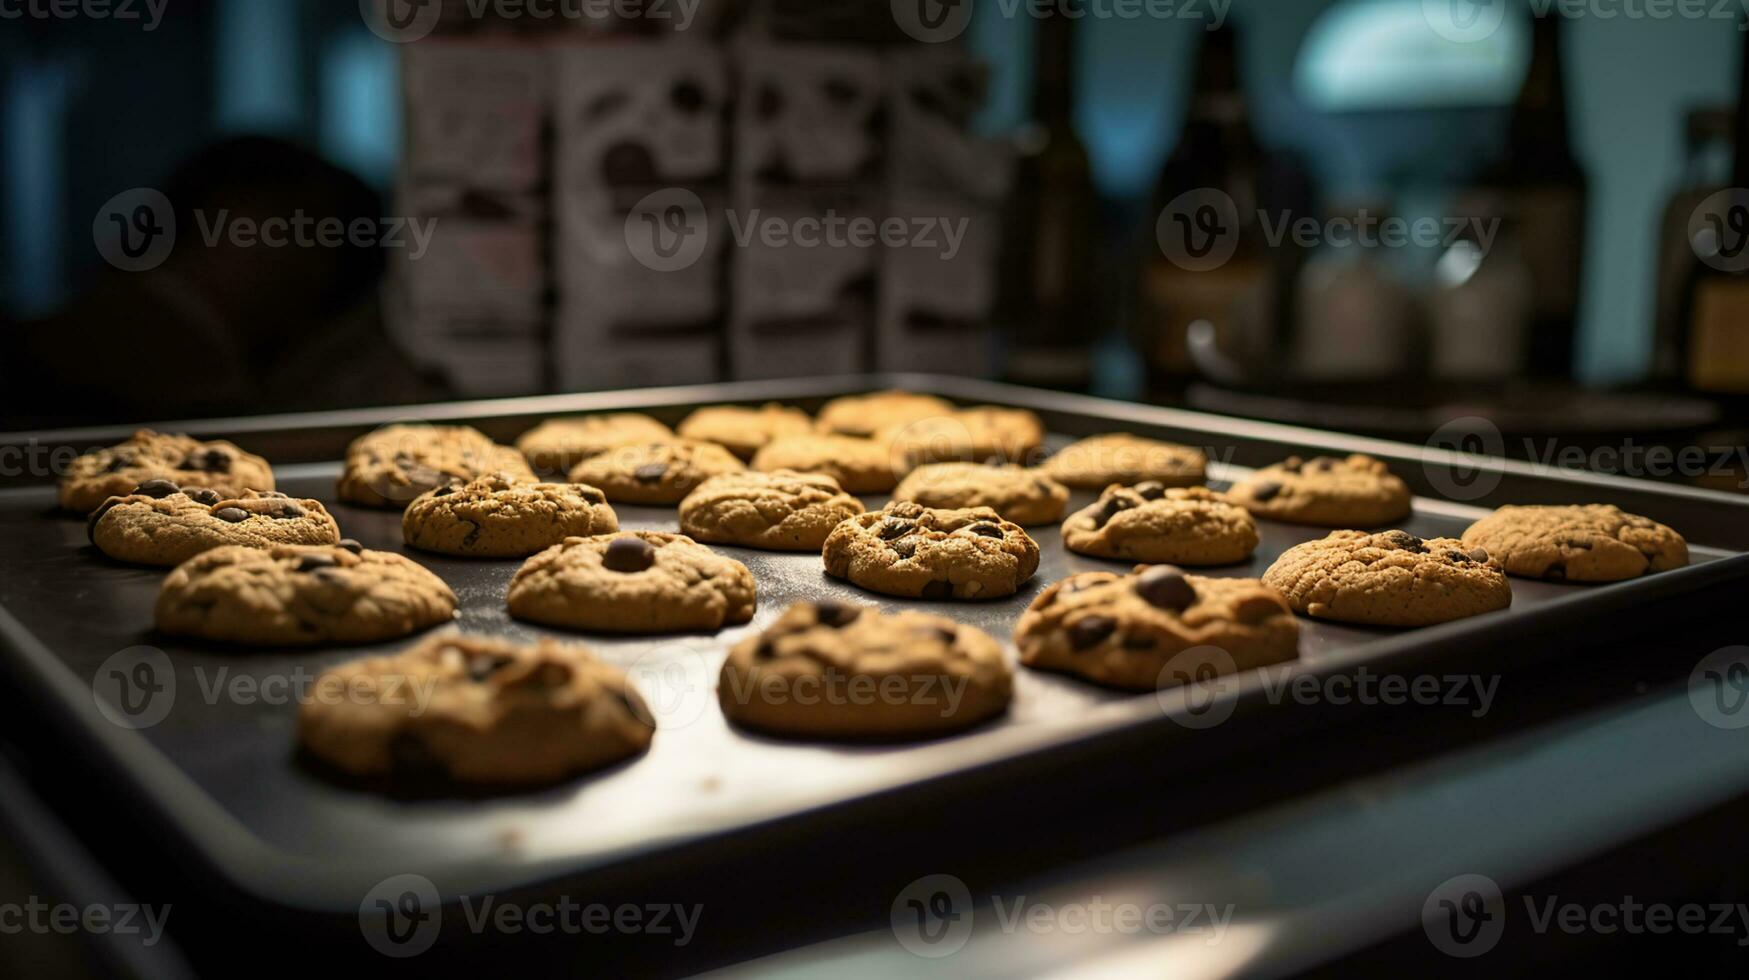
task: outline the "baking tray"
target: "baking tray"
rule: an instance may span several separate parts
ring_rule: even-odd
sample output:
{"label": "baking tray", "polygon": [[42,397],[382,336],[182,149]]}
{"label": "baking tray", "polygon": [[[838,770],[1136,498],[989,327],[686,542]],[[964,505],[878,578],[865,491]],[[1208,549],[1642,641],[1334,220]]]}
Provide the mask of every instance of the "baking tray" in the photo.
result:
{"label": "baking tray", "polygon": [[[760,588],[755,621],[712,635],[645,637],[581,636],[605,658],[632,670],[662,726],[647,757],[541,792],[493,798],[396,798],[329,783],[294,761],[295,706],[259,692],[251,702],[215,690],[267,692],[368,652],[393,650],[414,640],[357,648],[245,652],[185,644],[153,633],[150,612],[163,572],[109,562],[87,545],[83,522],[52,513],[52,488],[0,490],[0,641],[17,685],[62,720],[66,763],[100,771],[163,837],[153,842],[201,863],[242,894],[289,909],[349,915],[383,878],[415,869],[446,896],[509,890],[626,867],[682,846],[729,846],[740,833],[779,826],[805,836],[813,815],[935,792],[977,772],[1012,781],[1029,765],[1145,745],[1163,758],[1205,756],[1217,744],[1191,724],[1183,691],[1136,696],[1017,666],[1014,709],[1000,721],[959,736],[911,745],[849,746],[783,742],[738,731],[725,724],[714,702],[715,673],[725,650],[747,632],[764,628],[792,601],[833,595],[887,609],[926,608],[984,628],[1006,642],[1023,607],[1046,585],[1074,572],[1127,566],[1065,553],[1055,526],[1032,529],[1042,551],[1039,573],[1016,597],[984,603],[931,603],[878,597],[824,576],[819,557],[721,548],[751,567]],[[697,404],[777,398],[813,408],[830,395],[899,383],[957,399],[1034,408],[1047,419],[1053,447],[1075,436],[1121,428],[1205,447],[1216,485],[1289,452],[1373,451],[1418,487],[1451,480],[1441,468],[1473,463],[1408,446],[951,378],[904,376],[696,387],[367,412],[167,424],[160,427],[232,437],[280,462],[281,490],[327,502],[346,533],[372,548],[401,551],[400,515],[335,503],[336,462],[282,463],[302,455],[333,457],[352,435],[394,420],[474,421],[506,440],[539,418],[576,411],[640,408],[674,421]],[[1450,664],[1500,674],[1550,657],[1583,656],[1583,644],[1644,603],[1676,599],[1749,578],[1742,537],[1749,508],[1734,497],[1626,481],[1519,471],[1503,464],[1492,482],[1525,500],[1595,500],[1631,506],[1690,533],[1694,564],[1683,569],[1613,586],[1575,586],[1515,580],[1512,609],[1424,630],[1380,630],[1304,621],[1299,672],[1401,674]],[[163,722],[137,732],[108,722],[93,700],[93,677],[112,654],[141,644],[162,649],[174,666],[175,704]],[[451,584],[462,601],[458,628],[526,639],[555,632],[508,619],[502,597],[519,561],[463,561],[408,551]],[[1268,701],[1259,675],[1232,678],[1233,717],[1223,728],[1256,744],[1300,736],[1313,716]],[[1456,535],[1484,509],[1422,495],[1405,529],[1422,536]],[[1326,532],[1261,521],[1262,543],[1251,562],[1207,573],[1254,577],[1288,546]],[[0,436],[0,443],[93,445],[116,439],[122,430]],[[673,509],[615,506],[625,529],[673,529]],[[1072,509],[1094,497],[1077,492]]]}

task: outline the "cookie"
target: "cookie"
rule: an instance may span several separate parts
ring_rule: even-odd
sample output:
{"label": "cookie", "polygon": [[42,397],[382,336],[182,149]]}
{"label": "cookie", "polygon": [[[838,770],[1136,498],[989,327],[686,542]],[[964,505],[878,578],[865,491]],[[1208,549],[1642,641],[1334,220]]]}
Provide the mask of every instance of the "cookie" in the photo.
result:
{"label": "cookie", "polygon": [[525,788],[551,784],[631,758],[648,750],[654,730],[650,713],[622,671],[595,658],[585,647],[544,639],[526,646],[495,638],[447,633],[428,638],[401,653],[350,662],[321,674],[298,712],[297,737],[303,752],[342,773],[359,778],[500,788]]}
{"label": "cookie", "polygon": [[840,397],[829,401],[820,411],[816,419],[816,427],[819,433],[868,437],[886,428],[904,425],[934,416],[948,415],[953,409],[952,404],[938,397],[896,390],[890,390],[861,395]]}
{"label": "cookie", "polygon": [[1250,514],[1220,494],[1201,487],[1169,488],[1154,481],[1130,487],[1109,486],[1097,502],[1069,517],[1062,525],[1063,542],[1071,551],[1096,557],[1188,565],[1227,565],[1247,560],[1260,542],[1257,528]]}
{"label": "cookie", "polygon": [[1005,520],[1025,526],[1055,523],[1060,520],[1069,497],[1068,488],[1036,471],[1010,464],[988,465],[972,463],[937,463],[923,465],[909,473],[893,492],[893,500],[914,502],[930,508],[955,509],[986,507],[994,510]]}
{"label": "cookie", "polygon": [[1156,690],[1205,676],[1246,670],[1295,659],[1300,627],[1281,594],[1256,579],[1218,578],[1189,575],[1169,565],[1140,566],[1128,575],[1100,572],[1079,574],[1054,584],[1035,598],[1017,625],[1015,640],[1023,665],[1072,674],[1106,685],[1133,690]]}
{"label": "cookie", "polygon": [[1314,618],[1369,625],[1409,627],[1431,625],[1507,608],[1512,600],[1511,587],[1496,559],[1481,549],[1472,549],[1454,538],[1422,539],[1401,530],[1378,533],[1346,530],[1290,548],[1263,574],[1263,582],[1281,591],[1294,610]]}
{"label": "cookie", "polygon": [[58,503],[64,509],[86,515],[112,497],[129,495],[133,488],[152,480],[165,480],[180,487],[209,489],[231,498],[251,491],[274,491],[275,480],[267,460],[244,451],[228,441],[200,441],[185,435],[162,434],[143,428],[122,443],[82,455],[72,461],[58,483]]}
{"label": "cookie", "polygon": [[752,460],[757,451],[775,439],[787,436],[810,434],[814,428],[813,420],[802,410],[775,403],[769,403],[758,407],[730,406],[714,406],[697,409],[683,421],[677,431],[681,437],[713,442],[726,448],[744,461]]}
{"label": "cookie", "polygon": [[1392,474],[1383,462],[1358,453],[1345,458],[1317,457],[1305,461],[1296,456],[1259,470],[1236,484],[1228,491],[1229,498],[1259,517],[1299,524],[1344,528],[1373,527],[1395,523],[1410,515],[1412,497],[1404,481]]}
{"label": "cookie", "polygon": [[935,510],[910,502],[894,502],[886,508],[845,521],[832,531],[822,549],[826,572],[870,590],[896,596],[932,599],[988,599],[1011,595],[1036,572],[1040,549],[1020,526],[1003,520],[991,509]]}
{"label": "cookie", "polygon": [[1042,448],[1045,434],[1041,420],[1031,411],[990,406],[978,406],[888,427],[876,434],[876,440],[886,442],[913,467],[930,463],[960,461],[1034,463]]}
{"label": "cookie", "polygon": [[602,491],[588,485],[520,482],[501,474],[492,474],[463,485],[442,486],[414,500],[404,514],[402,524],[405,543],[415,548],[457,556],[489,558],[525,557],[575,536],[587,536],[618,531],[617,517]]}
{"label": "cookie", "polygon": [[618,446],[585,460],[572,469],[569,480],[600,488],[611,501],[633,504],[676,504],[712,476],[745,470],[744,465],[726,449],[714,443],[675,438],[665,441]]}
{"label": "cookie", "polygon": [[532,466],[547,472],[564,473],[584,460],[618,446],[638,442],[658,442],[673,439],[674,432],[654,418],[638,413],[606,413],[596,415],[546,420],[517,439],[516,447]]}
{"label": "cookie", "polygon": [[969,728],[1005,711],[1012,696],[1012,676],[999,643],[986,633],[946,618],[910,610],[887,616],[873,609],[831,601],[794,604],[765,632],[745,638],[730,651],[721,671],[717,695],[724,715],[734,723],[769,734],[806,739],[860,739],[889,740],[930,737]]}
{"label": "cookie", "polygon": [[399,424],[380,428],[353,441],[346,452],[345,465],[336,490],[341,501],[385,509],[403,509],[414,499],[438,487],[467,482],[498,471],[513,478],[534,481],[534,474],[518,451],[495,443],[473,427]]}
{"label": "cookie", "polygon": [[845,520],[865,512],[860,500],[844,492],[830,476],[784,471],[769,473],[749,471],[716,476],[706,481],[680,502],[679,513],[681,531],[698,541],[781,551],[818,551],[833,528]]}
{"label": "cookie", "polygon": [[1559,581],[1612,582],[1683,566],[1689,562],[1686,540],[1668,526],[1623,511],[1612,505],[1582,505],[1578,506],[1505,506],[1467,528],[1462,537],[1465,546],[1484,549],[1510,575]]}
{"label": "cookie", "polygon": [[341,541],[338,525],[318,500],[294,500],[279,492],[249,492],[229,498],[213,490],[193,487],[183,489],[165,480],[151,480],[133,489],[128,495],[109,498],[88,519],[89,540],[107,556],[121,561],[154,566],[176,566],[200,553],[229,545],[266,549],[278,545],[334,545]]}
{"label": "cookie", "polygon": [[507,602],[512,617],[548,625],[605,632],[641,633],[711,631],[750,620],[755,610],[755,584],[751,574],[743,564],[718,554],[683,535],[655,532],[627,532],[571,539],[533,556],[518,570],[509,587]]}
{"label": "cookie", "polygon": [[1048,475],[1071,488],[1099,490],[1114,484],[1129,485],[1145,482],[1157,482],[1170,487],[1196,486],[1206,482],[1207,459],[1203,453],[1193,448],[1121,433],[1090,437],[1071,444],[1045,462],[1043,468]]}
{"label": "cookie", "polygon": [[893,461],[885,445],[870,439],[837,435],[812,435],[779,438],[760,450],[751,462],[754,469],[767,472],[782,470],[823,474],[831,477],[847,492],[854,494],[877,494],[892,491],[898,480]]}
{"label": "cookie", "polygon": [[345,546],[277,546],[267,549],[224,547],[203,552],[175,568],[163,582],[155,607],[156,626],[165,633],[249,645],[286,646],[325,643],[369,643],[403,636],[454,618],[457,600],[450,588],[433,573],[398,554],[364,550],[353,544]]}

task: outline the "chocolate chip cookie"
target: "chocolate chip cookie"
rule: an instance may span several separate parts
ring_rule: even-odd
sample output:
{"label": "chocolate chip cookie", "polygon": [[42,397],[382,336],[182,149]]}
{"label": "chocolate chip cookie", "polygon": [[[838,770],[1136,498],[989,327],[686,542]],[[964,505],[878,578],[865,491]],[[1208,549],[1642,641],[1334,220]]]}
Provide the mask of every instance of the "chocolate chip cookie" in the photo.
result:
{"label": "chocolate chip cookie", "polygon": [[769,472],[784,470],[824,474],[832,477],[846,491],[853,494],[877,494],[891,491],[897,483],[899,473],[906,469],[902,462],[895,471],[895,463],[886,446],[874,440],[840,435],[783,436],[757,452],[752,463],[754,469]]}
{"label": "chocolate chip cookie", "polygon": [[911,471],[892,493],[894,501],[911,501],[934,509],[959,509],[985,507],[995,510],[1003,519],[1025,526],[1055,523],[1060,520],[1069,497],[1069,489],[1040,472],[1011,464],[988,465],[973,463],[937,463],[923,465]]}
{"label": "chocolate chip cookie", "polygon": [[1071,444],[1045,462],[1043,469],[1053,478],[1071,488],[1098,490],[1114,484],[1129,485],[1145,482],[1156,482],[1172,487],[1196,486],[1205,482],[1207,462],[1204,453],[1193,448],[1123,433],[1114,433],[1087,438]]}
{"label": "chocolate chip cookie", "polygon": [[365,643],[396,638],[453,619],[457,597],[437,575],[397,554],[364,550],[352,544],[345,546],[277,546],[266,549],[231,546],[205,551],[175,568],[163,582],[155,609],[156,626],[165,633],[249,645],[276,646]]}
{"label": "chocolate chip cookie", "polygon": [[712,477],[686,497],[679,506],[680,531],[699,541],[781,551],[819,551],[831,530],[844,520],[863,513],[865,508],[857,498],[848,494],[829,476],[785,471],[769,473],[750,471]]}
{"label": "chocolate chip cookie", "polygon": [[744,465],[726,449],[714,443],[675,438],[665,441],[617,446],[582,462],[572,469],[569,479],[574,483],[581,483],[600,488],[611,501],[632,504],[676,504],[712,476],[744,470]]}
{"label": "chocolate chip cookie", "polygon": [[1370,625],[1411,627],[1431,625],[1507,608],[1512,600],[1511,587],[1497,560],[1484,550],[1450,538],[1422,539],[1401,530],[1372,534],[1348,529],[1289,549],[1264,573],[1263,582],[1283,592],[1294,610],[1314,618]]}
{"label": "chocolate chip cookie", "polygon": [[1066,519],[1061,529],[1065,544],[1071,551],[1097,557],[1191,565],[1229,565],[1246,560],[1260,543],[1257,527],[1249,514],[1222,495],[1202,487],[1168,488],[1154,481],[1130,487],[1113,486],[1106,489],[1099,501]]}
{"label": "chocolate chip cookie", "polygon": [[563,473],[585,460],[617,446],[639,442],[660,442],[674,438],[673,431],[655,419],[641,413],[606,413],[595,415],[547,420],[521,436],[515,445],[532,466],[546,472]]}
{"label": "chocolate chip cookie", "polygon": [[718,554],[683,535],[655,532],[625,532],[619,534],[570,539],[530,558],[513,577],[507,596],[510,614],[517,618],[554,626],[614,633],[652,633],[715,630],[750,620],[755,610],[755,584],[751,573],[739,562]]}
{"label": "chocolate chip cookie", "polygon": [[757,407],[733,406],[712,406],[698,409],[686,418],[677,429],[682,437],[718,443],[745,461],[751,460],[757,451],[775,439],[787,436],[810,434],[814,429],[813,420],[802,410],[775,403],[770,403]]}
{"label": "chocolate chip cookie", "polygon": [[1465,546],[1484,548],[1509,575],[1558,581],[1612,582],[1683,566],[1689,562],[1686,540],[1673,529],[1644,517],[1629,514],[1612,505],[1584,505],[1576,506],[1505,506],[1467,528],[1462,537]]}
{"label": "chocolate chip cookie", "polygon": [[276,545],[333,545],[341,540],[337,523],[318,500],[294,500],[279,492],[249,492],[229,498],[213,490],[195,487],[181,488],[166,480],[149,480],[124,496],[110,497],[88,519],[88,538],[105,554],[120,561],[157,566],[176,566],[202,552],[231,545],[265,549]]}
{"label": "chocolate chip cookie", "polygon": [[600,489],[580,484],[533,483],[515,480],[504,474],[492,474],[466,484],[439,487],[412,501],[403,516],[403,536],[408,545],[424,550],[466,557],[494,558],[525,557],[574,536],[587,536],[618,531],[617,517]]}
{"label": "chocolate chip cookie", "polygon": [[1374,527],[1396,523],[1411,513],[1411,495],[1405,483],[1390,472],[1385,463],[1365,455],[1355,454],[1342,458],[1318,456],[1306,461],[1293,456],[1281,463],[1261,469],[1234,485],[1227,496],[1259,517],[1299,524],[1345,528]]}
{"label": "chocolate chip cookie", "polygon": [[550,784],[642,754],[650,745],[654,729],[649,711],[621,670],[598,660],[587,648],[546,639],[524,646],[503,639],[444,632],[395,655],[356,660],[321,674],[298,712],[298,739],[303,752],[346,775],[363,778],[501,788],[526,788]]}
{"label": "chocolate chip cookie", "polygon": [[934,396],[895,390],[836,398],[826,404],[817,415],[816,427],[821,433],[869,437],[884,429],[950,413],[953,409],[951,403]]}
{"label": "chocolate chip cookie", "polygon": [[519,452],[497,444],[473,427],[403,424],[383,427],[354,440],[347,450],[344,470],[336,488],[341,501],[385,509],[403,509],[416,498],[440,486],[463,483],[500,471],[515,479],[532,480],[536,478]]}
{"label": "chocolate chip cookie", "polygon": [[770,628],[737,643],[723,664],[717,693],[724,715],[737,724],[775,735],[807,739],[894,739],[923,738],[966,729],[1005,711],[1011,699],[1012,676],[999,643],[983,631],[941,617],[911,610],[885,616],[874,609],[830,601],[792,605]]}
{"label": "chocolate chip cookie", "polygon": [[845,521],[832,531],[822,549],[826,572],[867,589],[890,595],[938,600],[955,599],[981,600],[1011,595],[1036,572],[1039,559],[1039,547],[1021,527],[1004,520],[992,509],[936,510],[908,502],[894,502],[886,508]]}
{"label": "chocolate chip cookie", "polygon": [[231,498],[251,491],[274,491],[275,480],[268,462],[226,441],[200,441],[185,435],[163,434],[141,428],[123,443],[88,453],[73,460],[59,482],[58,499],[61,508],[86,515],[112,497],[128,495],[133,488],[152,480],[164,480],[181,487],[209,489]]}
{"label": "chocolate chip cookie", "polygon": [[1041,419],[1032,411],[991,406],[977,406],[887,427],[876,434],[876,441],[884,441],[911,466],[953,461],[1035,463],[1042,448],[1045,433]]}
{"label": "chocolate chip cookie", "polygon": [[1256,579],[1195,577],[1169,565],[1140,566],[1128,575],[1100,572],[1078,574],[1050,586],[1031,603],[1019,622],[1014,638],[1024,665],[1073,674],[1107,685],[1132,690],[1154,690],[1183,683],[1193,677],[1193,671],[1173,669],[1175,657],[1210,646],[1221,654],[1192,654],[1193,662],[1178,661],[1193,668],[1216,667],[1218,673],[1252,669],[1296,658],[1300,628],[1281,594]]}

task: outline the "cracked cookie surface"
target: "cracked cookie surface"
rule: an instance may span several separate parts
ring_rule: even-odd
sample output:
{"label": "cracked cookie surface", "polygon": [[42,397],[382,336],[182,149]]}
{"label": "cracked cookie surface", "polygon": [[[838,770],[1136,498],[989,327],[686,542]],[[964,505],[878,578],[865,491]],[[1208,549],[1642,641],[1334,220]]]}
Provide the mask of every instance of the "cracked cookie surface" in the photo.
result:
{"label": "cracked cookie surface", "polygon": [[1558,581],[1591,582],[1618,581],[1687,565],[1689,553],[1685,539],[1673,529],[1645,517],[1629,514],[1612,505],[1580,505],[1576,506],[1505,506],[1475,523],[1462,534],[1465,545],[1484,547],[1510,575]]}
{"label": "cracked cookie surface", "polygon": [[890,595],[938,600],[956,599],[979,600],[1011,595],[1036,572],[1039,559],[1038,545],[1020,526],[1003,520],[991,509],[938,510],[907,502],[896,502],[883,509],[844,522],[834,529],[822,549],[827,573],[873,591]]}
{"label": "cracked cookie surface", "polygon": [[730,651],[719,676],[718,699],[725,716],[740,725],[773,734],[800,738],[879,739],[922,738],[968,728],[1005,711],[1012,697],[1012,674],[999,643],[983,631],[940,616],[910,610],[888,615],[871,608],[832,601],[793,604],[763,633],[746,637]]}
{"label": "cracked cookie surface", "polygon": [[1038,471],[1011,464],[989,465],[974,463],[936,463],[923,465],[911,471],[893,492],[893,500],[914,502],[934,509],[959,509],[987,507],[996,511],[1003,519],[1025,526],[1055,523],[1060,520],[1069,497],[1068,488]]}
{"label": "cracked cookie surface", "polygon": [[991,406],[976,406],[886,427],[876,434],[875,440],[889,445],[891,451],[912,467],[941,462],[988,462],[1033,463],[1041,452],[1045,434],[1042,422],[1032,411]]}
{"label": "cracked cookie surface", "polygon": [[716,553],[683,535],[658,532],[623,532],[618,534],[569,539],[530,558],[515,574],[506,597],[510,613],[517,618],[548,625],[586,630],[639,633],[709,631],[750,620],[756,608],[756,587],[750,571],[739,562]]}
{"label": "cracked cookie surface", "polygon": [[1264,573],[1263,582],[1281,591],[1295,610],[1314,618],[1379,626],[1425,626],[1508,608],[1512,598],[1510,585],[1497,560],[1484,550],[1451,538],[1423,539],[1399,530],[1380,533],[1342,531],[1290,548]]}
{"label": "cracked cookie surface", "polygon": [[414,500],[402,516],[404,542],[419,549],[458,556],[490,558],[524,557],[573,537],[618,531],[617,517],[600,489],[580,484],[533,483],[515,480],[505,474],[492,474],[462,485],[440,487]]}
{"label": "cracked cookie surface", "polygon": [[820,433],[868,437],[888,427],[908,424],[933,416],[947,415],[953,411],[954,405],[939,397],[897,390],[888,390],[873,393],[835,398],[822,407],[816,418],[816,428]]}
{"label": "cracked cookie surface", "polygon": [[1170,487],[1198,486],[1206,481],[1207,460],[1205,454],[1194,448],[1122,433],[1112,433],[1083,439],[1066,447],[1046,461],[1042,468],[1056,480],[1071,488],[1099,490],[1114,484],[1131,485],[1143,482],[1158,482]]}
{"label": "cracked cookie surface", "polygon": [[1258,580],[1194,576],[1168,565],[1140,566],[1127,576],[1106,572],[1082,573],[1057,582],[1038,595],[1022,616],[1014,635],[1022,663],[1032,667],[1069,673],[1111,686],[1134,690],[1159,690],[1213,673],[1224,674],[1291,660],[1297,657],[1299,626],[1283,595]]}
{"label": "cracked cookie surface", "polygon": [[755,454],[752,465],[754,469],[769,472],[781,470],[824,474],[832,477],[847,492],[854,494],[876,494],[891,491],[898,481],[894,460],[885,445],[874,440],[851,436],[829,435],[786,436],[775,440]]}
{"label": "cracked cookie surface", "polygon": [[546,420],[522,435],[515,445],[531,465],[543,471],[563,473],[583,461],[617,446],[637,442],[657,442],[672,439],[675,433],[657,420],[641,413],[622,412]]}
{"label": "cracked cookie surface", "polygon": [[355,439],[346,451],[345,466],[336,488],[341,501],[384,509],[403,509],[416,498],[440,486],[467,482],[498,471],[519,479],[532,481],[536,478],[520,453],[510,447],[499,445],[473,427],[399,424],[387,426]]}
{"label": "cracked cookie surface", "polygon": [[758,450],[776,439],[788,436],[811,434],[814,430],[814,420],[802,410],[777,403],[769,403],[758,407],[736,406],[709,406],[696,410],[682,422],[677,431],[681,437],[718,443],[744,461],[751,460]]}
{"label": "cracked cookie surface", "polygon": [[267,460],[244,451],[228,441],[200,441],[184,435],[162,434],[143,428],[121,443],[74,458],[58,483],[58,503],[64,509],[86,515],[113,496],[123,496],[144,482],[163,479],[179,486],[209,489],[227,496],[238,496],[250,491],[274,491],[275,480]]}
{"label": "cracked cookie surface", "polygon": [[633,504],[676,504],[711,477],[744,470],[744,465],[726,449],[714,443],[675,438],[667,441],[621,445],[585,460],[571,470],[569,480],[600,488],[611,501]]}
{"label": "cracked cookie surface", "polygon": [[345,546],[277,546],[264,550],[231,546],[205,551],[175,568],[162,584],[155,610],[156,626],[165,633],[254,645],[290,646],[323,643],[365,643],[396,638],[453,619],[457,602],[454,592],[435,574],[400,555]]}
{"label": "cracked cookie surface", "polygon": [[653,738],[650,712],[622,671],[597,659],[587,648],[546,638],[528,646],[497,638],[444,632],[397,654],[352,661],[321,674],[314,684],[317,696],[301,703],[298,714],[299,745],[312,756],[350,776],[511,788],[552,784],[644,753]]}
{"label": "cracked cookie surface", "polygon": [[843,521],[866,511],[859,499],[846,493],[830,476],[782,470],[770,473],[751,471],[719,475],[706,481],[686,497],[679,506],[680,530],[698,541],[781,551],[818,551],[833,528]]}
{"label": "cracked cookie surface", "polygon": [[1220,494],[1202,487],[1172,488],[1151,481],[1131,487],[1109,486],[1096,503],[1070,516],[1061,526],[1064,543],[1071,551],[1096,557],[1190,565],[1226,565],[1247,560],[1259,543],[1258,529],[1249,513]]}
{"label": "cracked cookie surface", "polygon": [[1259,517],[1299,524],[1343,528],[1374,527],[1396,523],[1410,514],[1412,502],[1409,488],[1381,461],[1358,453],[1343,458],[1315,457],[1306,461],[1296,456],[1257,471],[1234,485],[1227,493],[1231,499]]}
{"label": "cracked cookie surface", "polygon": [[109,498],[87,519],[90,541],[105,554],[120,561],[157,566],[175,566],[205,551],[224,546],[267,548],[277,545],[333,545],[341,541],[338,525],[318,500],[290,498],[279,492],[249,493],[228,497],[206,488],[180,488],[165,480],[149,480],[126,495]]}

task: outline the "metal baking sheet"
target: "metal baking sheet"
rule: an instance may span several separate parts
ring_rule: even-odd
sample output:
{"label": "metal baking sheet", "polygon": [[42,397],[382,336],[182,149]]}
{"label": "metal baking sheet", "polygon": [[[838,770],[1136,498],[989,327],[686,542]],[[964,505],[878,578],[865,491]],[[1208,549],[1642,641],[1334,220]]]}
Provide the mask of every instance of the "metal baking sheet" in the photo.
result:
{"label": "metal baking sheet", "polygon": [[[83,522],[53,513],[50,488],[0,491],[0,637],[25,683],[39,687],[185,842],[243,889],[285,905],[322,911],[354,909],[371,884],[414,865],[448,893],[508,888],[614,863],[642,853],[904,788],[979,766],[1143,726],[1157,726],[1162,746],[1192,731],[1171,721],[1185,710],[1180,693],[1136,696],[1017,666],[1014,708],[1005,718],[964,735],[909,745],[849,746],[786,742],[742,732],[727,725],[715,704],[715,676],[725,650],[745,633],[765,627],[792,601],[832,595],[885,608],[928,608],[985,629],[1006,642],[1025,605],[1049,583],[1075,572],[1128,566],[1066,553],[1055,526],[1031,529],[1043,552],[1039,573],[1016,597],[984,603],[931,603],[880,597],[824,576],[819,557],[721,548],[751,567],[759,586],[759,611],[753,623],[711,635],[624,637],[564,633],[509,620],[502,597],[519,561],[465,561],[410,551],[401,544],[399,514],[336,504],[332,493],[337,463],[281,466],[281,490],[327,502],[346,533],[372,548],[405,552],[443,577],[461,598],[460,630],[526,638],[548,633],[581,640],[631,672],[659,717],[660,731],[647,757],[544,791],[495,798],[397,798],[328,782],[294,762],[294,692],[326,668],[363,654],[394,650],[414,640],[357,648],[249,652],[179,643],[151,631],[151,611],[162,571],[110,563],[87,544]],[[1302,620],[1301,669],[1320,671],[1389,670],[1420,647],[1459,638],[1496,648],[1517,629],[1564,619],[1597,621],[1645,599],[1749,576],[1749,555],[1694,541],[1693,567],[1633,582],[1591,587],[1514,580],[1514,604],[1508,611],[1420,631],[1369,629]],[[94,702],[92,681],[112,655],[139,645],[163,650],[174,668],[174,703],[161,723],[136,731],[106,721]],[[1172,426],[1148,426],[1123,417],[1056,411],[1045,416],[1059,429],[1067,416],[1077,434],[1114,428],[1173,434],[1205,446],[1216,460],[1235,456],[1223,432],[1186,429],[1187,413],[1171,413]],[[1290,545],[1323,535],[1323,530],[1262,521],[1262,544],[1250,562],[1206,573],[1254,577]],[[1485,510],[1422,497],[1405,529],[1424,536],[1455,535]],[[749,390],[691,389],[664,405],[664,415],[735,396],[772,397],[771,385]],[[627,529],[675,529],[674,509],[615,506]],[[984,390],[980,399],[1046,407],[1022,389]],[[1309,432],[1302,448],[1322,452],[1346,445],[1339,435]],[[1245,471],[1243,466],[1215,463],[1217,486]],[[652,403],[590,395],[589,407]],[[271,431],[299,434],[301,419],[286,416]],[[1241,696],[1258,694],[1257,677],[1240,678]],[[1079,491],[1070,507],[1085,506],[1095,495]],[[1247,714],[1235,724],[1265,724]]]}

